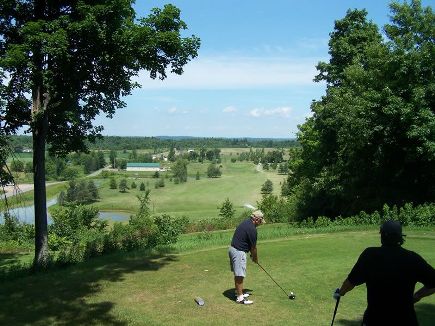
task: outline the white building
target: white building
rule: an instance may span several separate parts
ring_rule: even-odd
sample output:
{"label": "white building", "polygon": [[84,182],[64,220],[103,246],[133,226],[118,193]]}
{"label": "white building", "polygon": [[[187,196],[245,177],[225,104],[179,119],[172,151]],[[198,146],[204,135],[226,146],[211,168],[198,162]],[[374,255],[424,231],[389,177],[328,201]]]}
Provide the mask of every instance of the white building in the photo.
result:
{"label": "white building", "polygon": [[126,171],[147,172],[164,171],[164,169],[160,167],[160,163],[127,163]]}

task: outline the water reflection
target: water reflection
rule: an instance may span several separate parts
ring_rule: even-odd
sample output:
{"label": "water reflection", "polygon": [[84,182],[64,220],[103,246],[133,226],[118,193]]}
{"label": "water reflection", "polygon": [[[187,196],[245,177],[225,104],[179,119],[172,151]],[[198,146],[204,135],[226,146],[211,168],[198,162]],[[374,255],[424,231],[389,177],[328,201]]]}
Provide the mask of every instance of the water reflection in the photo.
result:
{"label": "water reflection", "polygon": [[[34,224],[34,205],[30,205],[32,206],[27,206],[14,208],[9,210],[11,215],[17,217],[19,221],[30,224]],[[115,221],[128,221],[130,214],[124,212],[110,211],[100,211],[99,215],[101,219]],[[57,198],[54,198],[47,201],[47,208],[56,204],[57,202]],[[47,219],[48,225],[52,223],[51,216],[47,209]],[[3,212],[0,212],[0,224],[4,223],[4,217]]]}

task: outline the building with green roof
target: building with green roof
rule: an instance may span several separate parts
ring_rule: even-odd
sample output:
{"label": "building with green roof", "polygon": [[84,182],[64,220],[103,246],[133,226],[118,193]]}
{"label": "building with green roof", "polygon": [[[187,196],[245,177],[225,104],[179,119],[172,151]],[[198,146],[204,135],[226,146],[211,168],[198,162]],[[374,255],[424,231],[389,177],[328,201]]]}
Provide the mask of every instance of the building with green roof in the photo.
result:
{"label": "building with green roof", "polygon": [[164,170],[165,169],[161,168],[160,163],[127,163],[126,170],[127,171],[133,171],[138,172],[138,171],[142,172],[146,172],[164,171]]}

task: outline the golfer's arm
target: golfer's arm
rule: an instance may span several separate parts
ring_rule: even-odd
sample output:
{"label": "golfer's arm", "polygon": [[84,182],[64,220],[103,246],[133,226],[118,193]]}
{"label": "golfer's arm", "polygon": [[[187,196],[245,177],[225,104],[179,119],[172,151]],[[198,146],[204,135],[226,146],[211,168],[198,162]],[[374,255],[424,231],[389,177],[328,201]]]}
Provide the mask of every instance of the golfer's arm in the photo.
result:
{"label": "golfer's arm", "polygon": [[255,246],[251,248],[250,253],[251,257],[253,261],[253,262],[258,263],[257,248],[256,246]]}
{"label": "golfer's arm", "polygon": [[434,293],[435,293],[435,288],[428,288],[424,286],[414,293],[414,302],[418,302],[420,300],[424,297],[428,296]]}
{"label": "golfer's arm", "polygon": [[343,283],[340,289],[340,296],[344,296],[347,292],[351,291],[355,286],[347,279],[343,282]]}

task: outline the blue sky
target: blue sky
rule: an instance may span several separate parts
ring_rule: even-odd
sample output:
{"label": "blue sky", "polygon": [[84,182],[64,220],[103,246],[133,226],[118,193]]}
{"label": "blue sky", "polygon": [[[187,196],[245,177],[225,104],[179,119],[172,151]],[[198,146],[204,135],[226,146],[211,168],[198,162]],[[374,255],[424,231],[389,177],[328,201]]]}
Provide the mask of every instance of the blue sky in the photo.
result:
{"label": "blue sky", "polygon": [[[201,40],[200,55],[188,64],[183,75],[169,75],[165,81],[151,80],[146,72],[140,74],[138,80],[142,86],[124,99],[128,107],[117,111],[113,119],[98,118],[96,123],[104,125],[103,135],[134,136],[158,136],[237,137],[294,138],[298,127],[310,114],[310,103],[324,94],[326,86],[312,81],[316,73],[315,65],[320,61],[328,61],[328,49],[329,33],[333,31],[334,21],[344,17],[348,9],[367,9],[368,18],[377,24],[381,30],[383,25],[389,22],[389,1],[381,0],[270,0],[217,0],[151,1],[137,0],[135,7],[138,16],[147,16],[153,7],[160,7],[169,2],[180,8],[182,19],[189,25],[185,35],[197,35]],[[423,0],[422,5],[433,7],[435,0]]]}

